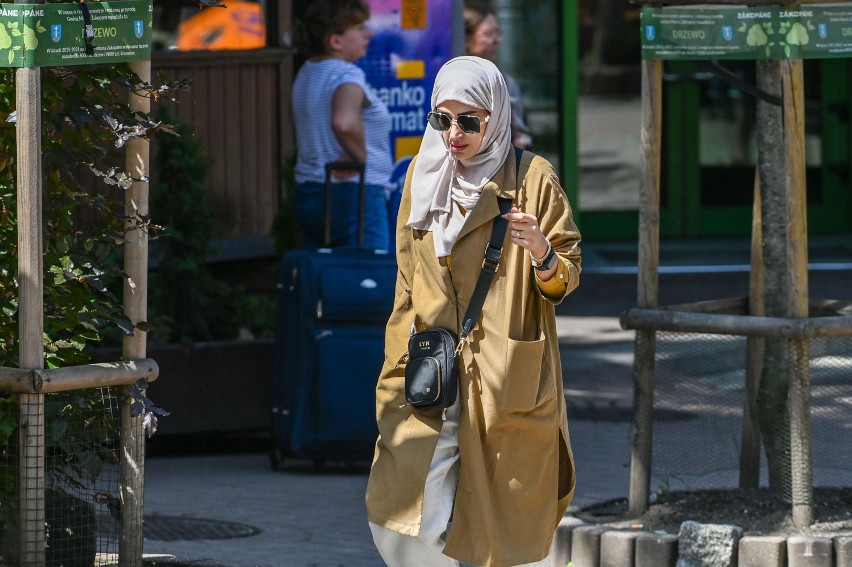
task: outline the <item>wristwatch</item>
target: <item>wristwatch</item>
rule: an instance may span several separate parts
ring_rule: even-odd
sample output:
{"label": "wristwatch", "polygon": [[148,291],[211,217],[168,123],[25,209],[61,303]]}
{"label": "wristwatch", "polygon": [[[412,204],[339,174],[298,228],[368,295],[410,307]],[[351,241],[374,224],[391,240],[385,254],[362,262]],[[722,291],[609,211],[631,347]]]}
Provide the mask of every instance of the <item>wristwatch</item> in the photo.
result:
{"label": "wristwatch", "polygon": [[556,260],[556,253],[552,246],[548,243],[548,252],[540,259],[536,259],[531,252],[529,253],[532,265],[533,265],[534,269],[541,271],[546,271],[552,268]]}

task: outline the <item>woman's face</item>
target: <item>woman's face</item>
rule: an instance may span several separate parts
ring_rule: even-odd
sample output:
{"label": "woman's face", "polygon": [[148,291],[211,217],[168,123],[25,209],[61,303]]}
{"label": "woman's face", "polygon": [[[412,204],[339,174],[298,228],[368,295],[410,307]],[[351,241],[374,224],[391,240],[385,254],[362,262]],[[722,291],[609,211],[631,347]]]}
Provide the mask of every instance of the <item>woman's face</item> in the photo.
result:
{"label": "woman's face", "polygon": [[489,14],[480,24],[471,36],[466,39],[466,48],[469,55],[479,56],[492,61],[496,59],[500,42],[501,32],[496,18],[493,14]]}
{"label": "woman's face", "polygon": [[346,28],[343,32],[331,35],[329,42],[333,51],[340,58],[351,63],[365,57],[369,43],[373,35],[371,28],[364,22]]}
{"label": "woman's face", "polygon": [[[435,110],[449,116],[453,120],[448,130],[441,132],[446,145],[456,159],[461,160],[469,159],[479,153],[488,124],[486,121],[489,115],[487,110],[470,106],[457,101],[448,100],[439,105]],[[477,116],[480,120],[480,131],[476,133],[468,133],[461,129],[456,121],[459,116]]]}

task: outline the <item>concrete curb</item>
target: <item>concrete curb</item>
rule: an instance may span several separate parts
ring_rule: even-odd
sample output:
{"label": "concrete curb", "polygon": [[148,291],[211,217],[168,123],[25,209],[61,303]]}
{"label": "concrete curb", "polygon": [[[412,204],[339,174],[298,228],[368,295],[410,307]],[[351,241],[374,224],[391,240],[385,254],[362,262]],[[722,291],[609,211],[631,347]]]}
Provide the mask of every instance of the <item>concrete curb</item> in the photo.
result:
{"label": "concrete curb", "polygon": [[[559,524],[551,548],[550,567],[565,567],[570,560],[572,567],[677,567],[679,536],[675,534],[656,533],[637,529],[633,530],[586,523],[576,517],[568,515]],[[746,567],[849,567],[852,563],[852,534],[844,534],[832,536],[774,536],[770,537],[744,536],[733,549],[730,564]]]}

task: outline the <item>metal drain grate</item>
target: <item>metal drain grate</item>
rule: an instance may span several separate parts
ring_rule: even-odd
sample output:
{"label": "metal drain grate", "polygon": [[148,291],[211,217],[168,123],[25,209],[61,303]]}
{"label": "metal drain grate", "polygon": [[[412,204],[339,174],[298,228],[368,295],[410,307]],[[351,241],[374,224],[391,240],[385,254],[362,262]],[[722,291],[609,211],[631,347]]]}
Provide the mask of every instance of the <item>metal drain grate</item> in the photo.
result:
{"label": "metal drain grate", "polygon": [[[144,537],[151,540],[166,541],[199,540],[229,539],[253,536],[261,532],[259,528],[235,522],[178,516],[146,515],[144,519]],[[98,527],[101,535],[117,535],[117,525],[107,514],[99,518]]]}

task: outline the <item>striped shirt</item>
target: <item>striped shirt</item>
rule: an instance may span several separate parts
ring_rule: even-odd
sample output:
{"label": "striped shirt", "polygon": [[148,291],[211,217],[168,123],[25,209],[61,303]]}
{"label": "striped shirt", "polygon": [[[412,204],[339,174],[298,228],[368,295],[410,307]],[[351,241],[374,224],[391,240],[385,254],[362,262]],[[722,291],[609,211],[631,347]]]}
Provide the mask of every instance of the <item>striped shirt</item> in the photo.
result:
{"label": "striped shirt", "polygon": [[353,64],[340,59],[332,58],[315,62],[307,61],[300,69],[293,84],[292,101],[297,150],[295,173],[296,182],[324,182],[325,163],[338,159],[343,150],[332,129],[331,122],[332,98],[337,88],[344,84],[356,84],[364,91],[367,104],[361,111],[367,152],[365,179],[366,184],[385,186],[389,183],[392,168],[390,145],[390,116],[386,106],[367,85],[363,70]]}

